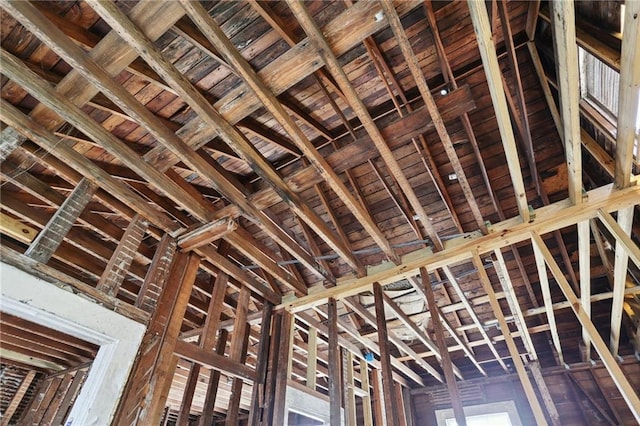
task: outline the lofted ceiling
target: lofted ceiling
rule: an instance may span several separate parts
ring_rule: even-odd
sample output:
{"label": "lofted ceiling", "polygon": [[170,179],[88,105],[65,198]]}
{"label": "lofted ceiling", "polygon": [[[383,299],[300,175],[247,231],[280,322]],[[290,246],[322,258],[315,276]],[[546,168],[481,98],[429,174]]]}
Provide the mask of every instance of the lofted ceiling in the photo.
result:
{"label": "lofted ceiling", "polygon": [[[440,359],[423,285],[432,287],[445,330],[445,343],[459,379],[495,376],[516,369],[486,284],[493,285],[520,354],[547,366],[584,361],[582,329],[557,285],[547,287],[527,232],[539,232],[573,291],[580,289],[580,243],[590,259],[591,318],[600,333],[610,335],[615,232],[594,218],[585,244],[564,200],[575,200],[574,169],[568,169],[558,121],[556,72],[548,4],[525,1],[489,2],[484,10],[493,44],[481,48],[467,2],[276,1],[138,2],[137,1],[1,1],[1,199],[3,260],[71,284],[81,293],[140,321],[147,321],[156,310],[170,259],[175,250],[197,254],[201,261],[180,329],[183,339],[196,340],[208,322],[217,282],[226,276],[220,312],[220,328],[232,329],[238,311],[245,310],[250,325],[246,365],[256,365],[261,313],[266,303],[296,311],[293,378],[304,382],[310,329],[326,330],[326,298],[342,285],[354,284],[359,291],[340,293],[338,308],[341,344],[368,353],[378,340],[371,283],[386,285],[388,327],[396,336],[391,354],[403,383],[415,386],[443,381]],[[599,123],[583,112],[581,124],[591,144],[581,164],[585,193],[614,182],[610,163],[615,150]],[[589,18],[610,34],[619,16],[619,3],[609,2],[609,14],[583,3],[577,10],[580,22]],[[180,360],[167,405],[178,410],[191,363]],[[627,324],[637,324],[637,316],[625,314],[617,352],[624,356],[634,352]],[[319,342],[318,389],[327,393],[326,341]],[[231,382],[222,382],[215,410],[222,418],[231,397]],[[209,374],[203,372],[191,409],[201,413]],[[628,189],[607,212],[638,204],[635,189]],[[637,266],[630,262],[629,295],[638,294]],[[477,251],[475,258],[451,255],[458,245]],[[484,55],[494,49],[498,67],[489,72]],[[594,213],[607,193],[589,192]],[[251,387],[245,386],[239,408],[248,411]],[[512,241],[498,240],[498,233],[523,229]],[[637,242],[638,217],[631,207],[632,238]],[[251,290],[247,302],[243,302],[242,287]],[[419,280],[419,267],[430,268]]]}

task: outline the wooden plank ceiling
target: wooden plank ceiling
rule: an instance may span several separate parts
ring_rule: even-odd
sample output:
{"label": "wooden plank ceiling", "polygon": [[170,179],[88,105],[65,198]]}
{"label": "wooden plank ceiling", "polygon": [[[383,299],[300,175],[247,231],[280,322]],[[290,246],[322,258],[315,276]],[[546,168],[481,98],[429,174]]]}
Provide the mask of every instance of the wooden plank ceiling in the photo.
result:
{"label": "wooden plank ceiling", "polygon": [[[310,328],[325,334],[327,288],[355,282],[358,291],[338,294],[339,344],[374,353],[377,339],[370,283],[393,284],[385,290],[392,365],[398,381],[414,386],[443,380],[443,345],[457,378],[472,378],[518,370],[515,352],[546,366],[583,361],[581,327],[555,284],[548,290],[544,256],[534,252],[528,232],[542,233],[547,248],[575,292],[579,289],[579,246],[590,254],[591,319],[604,334],[609,328],[613,252],[604,249],[619,237],[593,218],[598,207],[609,211],[605,192],[589,194],[583,217],[587,234],[579,239],[574,219],[568,213],[555,224],[552,215],[582,193],[613,182],[597,159],[585,158],[583,182],[580,167],[567,169],[562,141],[548,103],[549,89],[542,66],[553,77],[553,50],[546,21],[540,21],[542,64],[530,39],[537,15],[536,2],[492,2],[484,40],[478,34],[484,2],[470,9],[466,2],[274,1],[140,2],[64,1],[31,2],[2,0],[1,168],[2,252],[5,261],[58,277],[99,302],[143,322],[153,313],[174,251],[194,252],[202,259],[180,328],[183,338],[195,339],[214,314],[222,328],[233,329],[237,311],[245,310],[249,324],[247,365],[256,366],[261,312],[266,302],[296,310],[293,377],[304,383]],[[429,268],[422,276],[431,283],[444,328],[432,336],[427,320],[432,314],[418,279],[420,266]],[[180,360],[167,404],[179,410],[191,363]],[[318,338],[318,390],[327,389],[325,337]],[[621,191],[618,207],[629,207],[627,233],[631,229],[637,190]],[[222,379],[215,412],[226,413],[233,383]],[[530,221],[535,224],[507,242],[497,233]],[[191,411],[202,412],[206,391],[199,382]],[[624,331],[617,352],[624,356],[634,351]],[[475,258],[455,256],[456,244],[478,251]],[[501,319],[486,288],[492,284],[505,319]],[[244,386],[240,409],[248,409],[251,386]],[[224,286],[215,315],[209,308],[220,286]],[[432,267],[419,260],[444,252]],[[403,306],[411,299],[419,308],[407,314]],[[638,282],[629,281],[627,294],[637,294]],[[243,350],[230,338],[229,354]],[[251,290],[245,304],[242,288]]]}

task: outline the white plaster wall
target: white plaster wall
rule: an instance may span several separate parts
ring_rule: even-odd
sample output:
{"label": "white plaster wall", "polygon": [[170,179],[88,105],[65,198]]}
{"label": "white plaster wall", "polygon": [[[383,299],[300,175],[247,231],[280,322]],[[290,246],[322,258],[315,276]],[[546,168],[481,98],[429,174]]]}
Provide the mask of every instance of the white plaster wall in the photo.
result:
{"label": "white plaster wall", "polygon": [[100,345],[99,350],[82,389],[71,411],[67,425],[102,426],[110,424],[145,331],[145,326],[107,309],[93,302],[56,286],[10,265],[0,262],[0,311],[12,314]]}

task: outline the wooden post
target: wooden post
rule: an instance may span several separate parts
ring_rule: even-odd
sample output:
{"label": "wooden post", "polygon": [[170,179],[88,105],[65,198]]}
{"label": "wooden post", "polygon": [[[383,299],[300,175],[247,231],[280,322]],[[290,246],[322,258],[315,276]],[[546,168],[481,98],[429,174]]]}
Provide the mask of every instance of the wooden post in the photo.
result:
{"label": "wooden post", "polygon": [[[213,419],[213,417],[219,382],[221,374],[220,371],[211,369],[209,373],[209,378],[203,411],[199,420],[199,426],[203,426],[210,425]],[[228,337],[228,330],[222,329],[219,333],[215,349],[215,353],[219,355],[224,355],[225,350]]]}
{"label": "wooden post", "polygon": [[373,368],[372,371],[373,398],[373,402],[375,417],[375,422],[376,426],[387,426],[387,419],[384,400],[383,396],[382,385],[382,377],[379,370],[377,368]]}
{"label": "wooden post", "polygon": [[259,425],[263,408],[267,371],[269,359],[269,349],[271,345],[271,328],[273,305],[269,302],[265,302],[263,307],[259,345],[257,356],[256,376],[256,380],[253,385],[251,401],[251,406],[249,413],[248,426],[254,426]]}
{"label": "wooden post", "polygon": [[291,334],[290,331],[293,326],[293,315],[285,311],[281,315],[280,343],[277,358],[277,368],[274,373],[275,383],[275,389],[273,395],[273,418],[272,423],[265,423],[268,424],[280,425],[285,423],[287,413],[285,412],[286,404],[286,394],[288,377],[287,371],[289,348],[292,343],[289,338]]}
{"label": "wooden post", "polygon": [[[246,349],[248,342],[248,337],[247,330],[251,330],[246,321],[251,292],[248,287],[244,286],[240,289],[240,294],[237,300],[236,315],[234,322],[234,328],[229,357],[233,361],[238,361],[243,363],[241,358],[246,357]],[[243,380],[235,378],[232,383],[232,389],[225,425],[230,426],[238,424],[238,414]]]}
{"label": "wooden post", "polygon": [[438,308],[436,303],[435,296],[430,280],[428,272],[425,268],[420,268],[420,274],[423,288],[427,297],[428,307],[431,314],[431,318],[439,350],[442,356],[441,361],[447,386],[451,400],[456,421],[459,426],[467,426],[462,403],[457,386],[456,379],[454,374],[453,367],[443,331]]}
{"label": "wooden post", "polygon": [[378,338],[380,350],[380,355],[382,370],[382,389],[384,404],[386,409],[387,421],[388,426],[397,426],[397,420],[399,417],[399,412],[396,401],[393,395],[393,378],[388,341],[389,341],[384,308],[384,300],[382,288],[379,283],[373,283],[373,289],[375,304],[375,309],[378,326]]}
{"label": "wooden post", "polygon": [[330,413],[330,424],[334,426],[341,425],[341,396],[342,392],[341,385],[340,352],[340,348],[338,340],[338,329],[337,306],[335,299],[330,298],[327,305],[329,338],[328,341],[328,365],[329,375],[328,379],[329,385]]}
{"label": "wooden post", "polygon": [[200,262],[200,257],[190,254],[177,253],[174,258],[168,278],[169,285],[165,286],[159,300],[157,309],[150,323],[139,352],[137,360],[122,397],[120,405],[114,419],[114,423],[141,425],[159,423],[178,359],[173,354],[193,285]]}
{"label": "wooden post", "polygon": [[367,393],[362,399],[362,405],[364,426],[373,426],[372,403],[372,399],[370,395],[371,391],[369,381],[369,370],[367,362],[364,360],[360,360],[360,377],[362,389]]}
{"label": "wooden post", "polygon": [[350,352],[345,350],[345,364],[346,382],[345,386],[346,392],[345,404],[347,424],[349,426],[357,426],[356,413],[356,402],[354,374],[353,359],[353,354]]}
{"label": "wooden post", "polygon": [[307,345],[308,349],[307,358],[307,365],[306,386],[314,390],[316,389],[317,363],[317,331],[314,327],[309,327],[308,332],[308,340]]}

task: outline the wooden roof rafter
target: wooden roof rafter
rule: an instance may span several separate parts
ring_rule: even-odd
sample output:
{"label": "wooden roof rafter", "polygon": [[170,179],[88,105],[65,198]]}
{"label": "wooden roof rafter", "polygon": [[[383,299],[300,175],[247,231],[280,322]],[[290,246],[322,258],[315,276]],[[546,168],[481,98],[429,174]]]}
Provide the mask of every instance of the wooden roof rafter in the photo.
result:
{"label": "wooden roof rafter", "polygon": [[187,9],[187,13],[209,40],[216,45],[229,62],[234,64],[234,66],[243,77],[246,82],[265,106],[283,127],[301,151],[337,194],[376,242],[385,252],[390,259],[398,260],[389,243],[362,206],[348,190],[342,181],[313,146],[309,140],[286,112],[281,104],[246,61],[239,54],[213,20],[197,3],[183,2],[183,6]]}

